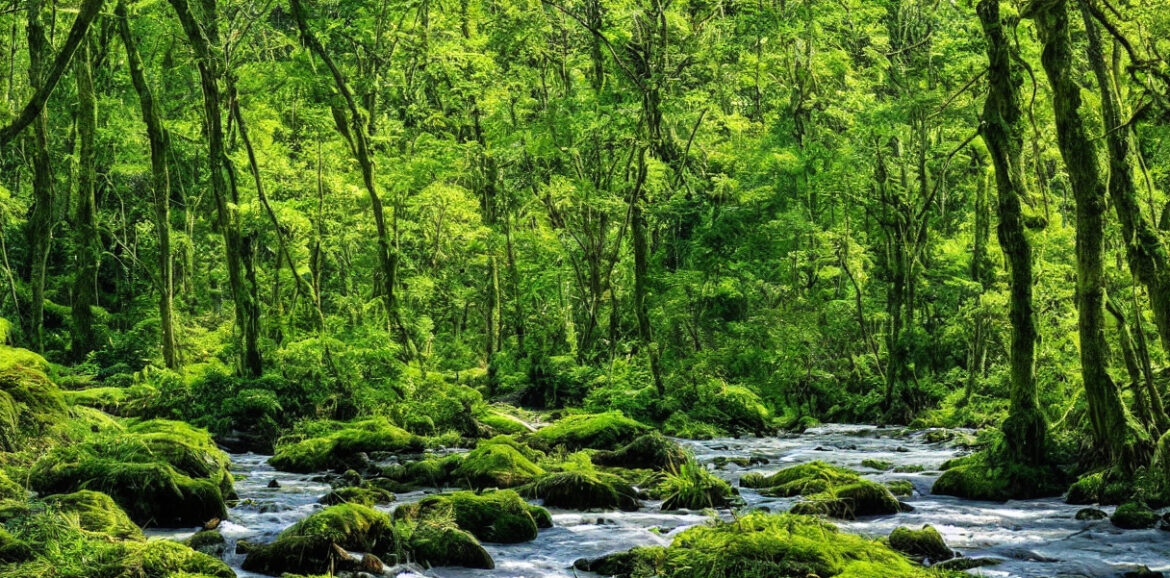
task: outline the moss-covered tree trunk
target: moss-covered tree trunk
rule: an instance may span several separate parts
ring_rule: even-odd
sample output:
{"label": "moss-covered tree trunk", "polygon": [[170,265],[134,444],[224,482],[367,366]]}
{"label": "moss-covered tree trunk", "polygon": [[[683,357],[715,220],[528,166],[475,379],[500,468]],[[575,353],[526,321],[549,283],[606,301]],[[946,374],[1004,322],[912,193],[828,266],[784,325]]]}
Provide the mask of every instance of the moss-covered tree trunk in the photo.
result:
{"label": "moss-covered tree trunk", "polygon": [[174,275],[171,243],[170,198],[171,193],[169,171],[166,160],[167,150],[167,135],[163,126],[150,88],[147,83],[136,41],[129,26],[128,14],[124,2],[119,2],[115,8],[119,34],[123,42],[132,83],[138,96],[139,104],[149,143],[152,181],[152,202],[155,231],[159,245],[157,258],[161,344],[165,366],[171,370],[179,367],[174,328]]}
{"label": "moss-covered tree trunk", "polygon": [[239,199],[234,197],[228,182],[230,168],[225,145],[221,89],[219,84],[223,74],[223,63],[215,51],[219,42],[218,21],[215,0],[204,0],[202,4],[202,17],[206,25],[201,24],[185,0],[171,0],[188,40],[195,52],[203,96],[203,105],[208,145],[209,176],[216,209],[216,221],[224,240],[230,289],[235,306],[236,323],[241,335],[240,363],[243,375],[256,377],[262,373],[263,366],[259,343],[259,304],[255,297],[254,272],[245,270],[248,264],[248,244],[241,232],[238,213]]}
{"label": "moss-covered tree trunk", "polygon": [[[28,281],[32,289],[32,298],[27,324],[30,341],[35,350],[43,352],[44,293],[47,262],[52,236],[53,177],[49,149],[49,134],[47,112],[42,108],[33,119],[32,154],[33,176],[33,203],[27,226],[27,237],[30,259]],[[44,0],[30,0],[27,7],[28,11],[26,31],[29,57],[28,75],[30,86],[39,89],[45,82],[45,68],[49,47],[43,22]]]}
{"label": "moss-covered tree trunk", "polygon": [[1150,450],[1149,440],[1133,420],[1122,402],[1118,388],[1108,372],[1109,365],[1104,318],[1104,272],[1103,268],[1106,189],[1101,173],[1095,140],[1089,134],[1080,112],[1081,102],[1080,88],[1073,78],[1073,59],[1067,0],[1037,0],[1028,5],[1023,15],[1035,20],[1043,45],[1041,61],[1053,93],[1053,103],[1058,145],[1068,173],[1075,200],[1078,327],[1083,380],[1095,439],[1112,460],[1128,470],[1143,463]]}
{"label": "moss-covered tree trunk", "polygon": [[1019,80],[1013,69],[1011,44],[1003,28],[999,0],[980,0],[977,9],[987,42],[989,91],[985,104],[980,132],[987,145],[995,168],[998,218],[997,235],[1010,270],[1010,304],[1009,317],[1012,328],[1010,355],[1011,380],[1009,416],[1003,425],[1004,446],[1012,460],[1035,464],[1043,461],[1047,429],[1045,420],[1037,405],[1034,369],[1037,334],[1032,294],[1033,278],[1032,248],[1025,229],[1021,200],[1025,193],[1021,159],[1023,142],[1018,87]]}
{"label": "moss-covered tree trunk", "polygon": [[71,337],[71,355],[76,361],[84,360],[86,355],[97,347],[97,338],[94,326],[93,308],[97,303],[97,278],[101,254],[101,248],[98,237],[95,192],[96,175],[95,158],[95,139],[97,127],[97,113],[92,74],[92,59],[89,48],[89,42],[84,42],[74,61],[78,100],[77,129],[79,140],[78,181],[78,194],[75,217],[75,263],[73,291]]}
{"label": "moss-covered tree trunk", "polygon": [[1164,350],[1170,353],[1170,258],[1154,223],[1143,213],[1138,201],[1133,167],[1132,132],[1123,119],[1119,98],[1113,87],[1114,79],[1107,62],[1098,24],[1085,0],[1077,0],[1086,29],[1088,59],[1095,76],[1101,98],[1101,110],[1109,159],[1108,193],[1123,233],[1128,263],[1132,272],[1149,291],[1151,310]]}

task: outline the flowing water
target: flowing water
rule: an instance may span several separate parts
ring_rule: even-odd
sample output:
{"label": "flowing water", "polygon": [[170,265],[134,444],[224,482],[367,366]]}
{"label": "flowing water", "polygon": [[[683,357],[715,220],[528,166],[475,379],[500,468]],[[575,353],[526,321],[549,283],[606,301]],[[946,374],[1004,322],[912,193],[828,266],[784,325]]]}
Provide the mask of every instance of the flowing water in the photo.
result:
{"label": "flowing water", "polygon": [[[837,523],[843,530],[874,538],[888,535],[896,526],[934,525],[950,546],[965,556],[996,559],[999,563],[969,571],[982,576],[1120,576],[1141,566],[1170,573],[1170,532],[1158,530],[1119,530],[1107,520],[1079,521],[1073,518],[1081,506],[1068,505],[1056,498],[1002,503],[969,501],[929,493],[941,463],[964,452],[944,444],[925,442],[923,432],[904,434],[902,430],[860,426],[828,425],[797,434],[770,438],[723,439],[680,442],[689,447],[700,461],[713,467],[716,458],[759,457],[769,462],[742,468],[730,463],[714,471],[737,487],[739,477],[746,472],[771,473],[783,467],[818,460],[855,469],[876,481],[909,480],[917,491],[903,500],[915,508],[912,512]],[[496,563],[496,570],[396,568],[393,573],[400,576],[529,578],[588,576],[571,568],[575,559],[595,557],[641,545],[666,545],[681,530],[710,520],[710,513],[660,511],[660,502],[649,502],[638,512],[580,512],[552,510],[555,528],[542,530],[535,541],[512,545],[484,544]],[[311,481],[315,477],[277,472],[266,464],[267,455],[232,454],[235,471],[243,477],[235,484],[241,499],[221,528],[229,543],[227,561],[243,576],[258,576],[238,569],[243,557],[230,552],[239,538],[262,544],[273,539],[283,529],[321,507],[316,501],[330,489],[327,484]],[[740,489],[749,507],[766,507],[775,512],[787,509],[795,499],[762,497],[754,490]],[[867,458],[887,461],[897,466],[922,466],[922,473],[881,472],[860,465]],[[422,498],[424,491],[398,495],[398,501],[384,509]],[[268,487],[273,479],[279,487]]]}

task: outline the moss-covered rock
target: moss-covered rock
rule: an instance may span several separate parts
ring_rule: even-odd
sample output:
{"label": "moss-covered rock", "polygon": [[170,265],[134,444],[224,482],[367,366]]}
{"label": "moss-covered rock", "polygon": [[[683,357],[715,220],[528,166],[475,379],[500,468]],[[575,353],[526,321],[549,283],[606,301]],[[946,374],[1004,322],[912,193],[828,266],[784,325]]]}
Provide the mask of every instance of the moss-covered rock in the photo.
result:
{"label": "moss-covered rock", "polygon": [[736,578],[748,576],[804,577],[808,576],[857,578],[890,577],[926,577],[927,572],[887,546],[853,535],[839,532],[833,525],[811,517],[752,513],[731,522],[716,521],[710,525],[694,527],[679,534],[669,547],[638,548],[598,560],[578,563],[578,568],[612,576],[662,576],[680,578]]}
{"label": "moss-covered rock", "polygon": [[68,417],[68,412],[60,391],[44,372],[47,366],[40,357],[25,350],[0,346],[0,394],[0,450],[10,452],[19,451],[48,433],[52,427],[65,421]]}
{"label": "moss-covered rock", "polygon": [[217,557],[221,557],[226,549],[226,540],[219,530],[204,530],[196,533],[187,539],[181,542],[196,551]]}
{"label": "moss-covered rock", "polygon": [[299,473],[312,473],[331,469],[344,470],[359,465],[359,454],[374,452],[421,452],[424,447],[423,439],[392,424],[384,418],[377,418],[348,424],[323,436],[309,438],[293,443],[278,444],[275,455],[268,461],[277,470]]}
{"label": "moss-covered rock", "polygon": [[492,569],[496,566],[490,555],[472,534],[458,527],[452,520],[440,519],[420,520],[413,530],[409,542],[410,549],[416,562],[430,566],[459,566],[480,569]]}
{"label": "moss-covered rock", "polygon": [[451,474],[452,481],[471,488],[509,488],[523,485],[544,474],[544,470],[533,462],[534,454],[512,439],[505,436],[498,436],[489,440],[481,440],[475,449],[465,456]]}
{"label": "moss-covered rock", "polygon": [[868,458],[863,460],[860,464],[864,467],[881,471],[887,471],[894,468],[893,462],[886,460]]}
{"label": "moss-covered rock", "polygon": [[137,524],[167,527],[195,526],[213,518],[223,518],[226,514],[225,500],[234,498],[233,479],[228,470],[229,461],[226,455],[216,447],[208,433],[179,422],[152,420],[131,425],[124,432],[96,435],[83,442],[55,447],[31,469],[30,484],[33,489],[46,494],[72,492],[85,488],[107,493]]}
{"label": "moss-covered rock", "polygon": [[895,480],[884,483],[885,485],[894,496],[899,497],[909,497],[913,495],[914,491],[914,486],[909,480]]}
{"label": "moss-covered rock", "polygon": [[360,505],[347,504],[330,507],[309,516],[282,532],[272,544],[252,546],[242,566],[246,571],[275,575],[286,573],[325,573],[331,568],[330,563],[335,553],[334,545],[346,550],[370,553],[383,558],[396,555],[401,548],[389,515]]}
{"label": "moss-covered rock", "polygon": [[402,505],[394,511],[394,519],[417,523],[428,521],[452,519],[458,527],[469,532],[483,542],[518,543],[535,539],[538,533],[538,525],[533,515],[538,508],[527,503],[513,490],[499,490],[477,494],[465,491],[427,497],[415,503]]}
{"label": "moss-covered rock", "polygon": [[605,466],[627,468],[645,468],[663,471],[677,470],[689,457],[686,452],[679,444],[657,432],[653,432],[642,436],[629,443],[615,450],[605,450],[597,452],[591,457],[594,464]]}
{"label": "moss-covered rock", "polygon": [[943,466],[944,472],[936,481],[932,488],[932,493],[976,500],[1003,501],[1011,499],[1027,499],[1059,495],[1063,489],[1061,482],[1064,475],[1052,466],[1032,466],[1000,458],[996,451],[986,450],[969,456],[948,461]]}
{"label": "moss-covered rock", "polygon": [[720,508],[730,506],[736,492],[723,480],[714,475],[696,461],[691,460],[684,463],[677,472],[668,473],[660,485],[655,491],[663,500],[662,510]]}
{"label": "moss-covered rock", "polygon": [[742,487],[759,488],[763,495],[782,497],[802,496],[804,499],[793,506],[793,513],[812,515],[822,515],[844,519],[852,519],[861,516],[894,514],[902,511],[902,507],[890,490],[881,485],[863,478],[847,469],[816,461],[783,469],[769,476],[750,474],[743,476],[739,482]]}
{"label": "moss-covered rock", "polygon": [[1128,502],[1117,507],[1110,519],[1114,526],[1125,529],[1145,529],[1154,527],[1158,519],[1158,515],[1145,504],[1137,502]]}
{"label": "moss-covered rock", "polygon": [[476,416],[477,421],[483,426],[494,434],[515,435],[531,433],[532,428],[520,420],[509,415],[494,411],[488,410]]}
{"label": "moss-covered rock", "polygon": [[5,500],[20,500],[24,499],[26,492],[24,488],[15,482],[2,470],[0,470],[0,501]]}
{"label": "moss-covered rock", "polygon": [[540,499],[546,507],[550,507],[577,510],[589,510],[593,509],[635,511],[641,507],[636,490],[619,477],[611,474],[579,470],[548,474],[521,488],[520,493],[526,497]]}
{"label": "moss-covered rock", "polygon": [[920,530],[914,530],[907,527],[898,527],[890,535],[888,540],[890,547],[898,551],[917,558],[923,558],[935,562],[947,560],[954,557],[954,553],[946,544],[941,535],[935,528],[929,525],[924,525]]}
{"label": "moss-covered rock", "polygon": [[121,539],[143,539],[143,532],[114,501],[111,497],[103,493],[90,490],[83,490],[70,494],[61,494],[49,496],[44,499],[45,503],[56,510],[60,514],[76,518],[80,529]]}
{"label": "moss-covered rock", "polygon": [[372,487],[351,486],[334,489],[321,498],[320,503],[328,505],[336,505],[349,503],[372,507],[393,502],[396,498],[394,494],[382,488]]}
{"label": "moss-covered rock", "polygon": [[529,440],[532,446],[546,451],[559,446],[572,450],[589,449],[615,450],[631,443],[639,437],[652,431],[650,427],[628,418],[619,411],[597,414],[583,414],[567,416],[553,424],[537,431]]}
{"label": "moss-covered rock", "polygon": [[1077,511],[1075,515],[1075,519],[1081,521],[1090,521],[1101,520],[1109,518],[1109,514],[1099,509],[1093,508],[1084,508]]}

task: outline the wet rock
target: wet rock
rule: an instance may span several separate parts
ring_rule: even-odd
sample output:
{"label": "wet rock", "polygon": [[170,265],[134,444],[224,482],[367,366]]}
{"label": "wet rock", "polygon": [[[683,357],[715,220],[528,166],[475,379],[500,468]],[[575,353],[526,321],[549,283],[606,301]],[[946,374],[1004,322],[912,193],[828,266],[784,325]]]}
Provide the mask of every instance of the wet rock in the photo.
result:
{"label": "wet rock", "polygon": [[299,473],[309,473],[332,469],[340,470],[354,468],[363,469],[370,465],[368,453],[378,451],[399,452],[422,451],[424,443],[422,439],[392,424],[383,417],[341,425],[339,429],[323,436],[306,439],[297,443],[278,446],[275,455],[268,461],[277,470]]}
{"label": "wet rock", "polygon": [[281,488],[281,486],[277,479],[273,479],[267,484],[267,488],[272,489],[277,489]]}
{"label": "wet rock", "polygon": [[1166,513],[1161,516],[1156,527],[1160,530],[1166,531],[1170,531],[1170,513]]}
{"label": "wet rock", "polygon": [[886,486],[895,497],[908,497],[913,495],[914,491],[914,486],[909,480],[895,480],[884,483]]}
{"label": "wet rock", "polygon": [[150,420],[131,425],[123,430],[94,435],[83,442],[57,446],[37,462],[30,474],[30,487],[44,494],[70,493],[84,488],[103,492],[113,498],[136,523],[167,527],[200,527],[207,519],[227,517],[225,499],[234,499],[233,478],[228,469],[228,457],[216,446],[207,432],[180,422],[165,420]]}
{"label": "wet rock", "polygon": [[905,527],[898,527],[889,535],[889,544],[894,549],[914,557],[925,559],[934,562],[949,560],[955,556],[954,552],[946,545],[942,537],[936,529],[929,525],[924,525],[921,529],[915,530]]}
{"label": "wet rock", "polygon": [[864,467],[880,471],[889,471],[895,467],[892,461],[867,458],[860,463]]}
{"label": "wet rock", "polygon": [[577,510],[606,509],[610,510],[635,511],[641,507],[634,488],[616,475],[589,471],[571,471],[548,474],[523,487],[519,491],[524,497],[542,499],[545,506],[550,507]]}
{"label": "wet rock", "polygon": [[226,552],[226,540],[218,530],[202,530],[182,542],[194,550],[219,558]]}
{"label": "wet rock", "polygon": [[988,557],[957,557],[936,564],[934,568],[941,570],[960,572],[976,568],[996,565],[1003,562],[1004,558]]}
{"label": "wet rock", "polygon": [[268,545],[248,546],[243,568],[248,571],[274,575],[285,573],[317,574],[328,572],[336,555],[335,546],[347,551],[369,552],[377,556],[393,555],[399,542],[388,515],[363,506],[348,504],[330,507],[309,516],[282,532],[274,542]]}
{"label": "wet rock", "polygon": [[677,470],[686,459],[686,453],[679,444],[657,432],[653,432],[642,436],[616,450],[598,452],[592,456],[593,463],[604,466],[628,468],[647,468],[662,471]]}
{"label": "wet rock", "polygon": [[1136,502],[1130,502],[1117,507],[1110,519],[1114,526],[1125,529],[1140,529],[1153,528],[1158,520],[1158,515],[1146,505]]}
{"label": "wet rock", "polygon": [[1076,512],[1075,517],[1076,520],[1089,521],[1100,520],[1109,518],[1109,515],[1105,512],[1099,509],[1093,508],[1085,508]]}
{"label": "wet rock", "polygon": [[359,504],[369,507],[390,503],[396,500],[396,495],[379,488],[351,486],[335,489],[322,497],[318,502],[328,505],[335,505],[349,503]]}
{"label": "wet rock", "polygon": [[1164,578],[1165,574],[1161,572],[1151,570],[1146,566],[1142,566],[1134,570],[1128,571],[1123,574],[1124,578]]}
{"label": "wet rock", "polygon": [[420,522],[411,534],[410,546],[416,560],[420,563],[430,566],[446,566],[450,565],[481,569],[492,569],[496,566],[490,555],[472,534],[460,528],[449,519],[434,519]]}
{"label": "wet rock", "polygon": [[894,514],[902,511],[902,505],[886,487],[862,478],[857,473],[818,461],[786,468],[768,476],[753,473],[742,476],[740,482],[741,487],[759,488],[762,495],[780,497],[801,496],[805,499],[792,508],[793,513],[812,515],[823,515],[844,519],[854,519],[859,516]]}
{"label": "wet rock", "polygon": [[924,466],[915,464],[911,465],[904,465],[895,467],[893,471],[896,473],[919,473],[925,471]]}
{"label": "wet rock", "polygon": [[551,425],[537,431],[528,442],[534,447],[545,451],[560,446],[573,451],[587,448],[606,450],[615,450],[631,443],[640,437],[653,431],[649,427],[626,417],[619,411],[605,413],[573,415],[565,417]]}
{"label": "wet rock", "polygon": [[544,510],[527,504],[516,492],[509,490],[500,490],[477,494],[470,492],[458,492],[427,497],[415,503],[402,505],[394,511],[394,519],[420,523],[451,518],[457,527],[470,533],[480,540],[487,542],[506,543],[525,542],[536,538],[539,526],[532,512]]}

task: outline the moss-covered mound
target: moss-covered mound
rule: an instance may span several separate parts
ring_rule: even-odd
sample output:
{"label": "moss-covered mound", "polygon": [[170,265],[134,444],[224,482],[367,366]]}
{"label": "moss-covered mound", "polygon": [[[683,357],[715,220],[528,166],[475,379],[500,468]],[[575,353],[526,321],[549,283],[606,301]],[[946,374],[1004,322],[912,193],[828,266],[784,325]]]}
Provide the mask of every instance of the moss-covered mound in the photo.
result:
{"label": "moss-covered mound", "polygon": [[401,506],[393,512],[395,520],[414,522],[453,520],[457,526],[485,542],[516,543],[528,541],[536,538],[539,526],[534,513],[541,518],[548,515],[543,509],[530,505],[512,490],[500,490],[477,494],[465,491],[427,497],[418,502]]}
{"label": "moss-covered mound", "polygon": [[143,532],[114,501],[111,497],[103,493],[90,490],[82,490],[74,493],[49,496],[43,500],[48,506],[55,509],[62,515],[75,518],[80,529],[121,539],[143,539]]}
{"label": "moss-covered mound", "polygon": [[351,486],[334,489],[320,499],[320,503],[328,505],[336,505],[349,503],[372,507],[376,505],[392,503],[396,498],[394,494],[382,488],[372,487]]}
{"label": "moss-covered mound", "polygon": [[679,444],[657,432],[640,436],[630,443],[615,450],[605,450],[597,452],[592,456],[592,462],[598,465],[625,468],[645,468],[663,471],[677,470],[687,459],[687,453]]}
{"label": "moss-covered mound", "polygon": [[1158,519],[1158,515],[1153,510],[1143,503],[1135,502],[1128,502],[1117,507],[1110,519],[1114,526],[1125,529],[1145,529],[1154,527]]}
{"label": "moss-covered mound", "polygon": [[244,561],[243,568],[248,571],[274,575],[285,573],[328,573],[335,554],[334,546],[347,550],[369,553],[385,558],[399,553],[400,545],[389,515],[360,505],[347,504],[330,507],[311,515],[282,532],[272,544],[252,546]]}
{"label": "moss-covered mound", "polygon": [[55,447],[33,466],[30,478],[31,488],[45,494],[70,493],[84,488],[104,492],[113,498],[137,524],[167,527],[197,526],[213,518],[223,518],[226,514],[225,499],[234,499],[233,480],[228,470],[229,461],[226,455],[216,447],[208,433],[179,422],[152,420],[131,425],[125,431],[96,435],[83,442]]}
{"label": "moss-covered mound", "polygon": [[641,436],[650,432],[650,427],[628,418],[619,411],[597,414],[584,414],[568,416],[536,432],[529,441],[532,446],[546,451],[559,446],[571,450],[590,449],[614,450],[631,443]]}
{"label": "moss-covered mound", "polygon": [[109,498],[96,492],[80,492],[72,495],[51,497],[45,504],[6,509],[4,519],[4,530],[0,530],[0,563],[0,575],[17,577],[102,578],[154,578],[190,576],[232,578],[235,573],[221,560],[193,550],[185,545],[165,540],[144,541],[141,534]]}
{"label": "moss-covered mound", "polygon": [[10,452],[23,450],[33,441],[48,433],[52,426],[64,422],[68,416],[67,408],[57,387],[44,373],[48,366],[41,357],[26,350],[0,346],[0,419],[0,450]]}
{"label": "moss-covered mound", "polygon": [[898,551],[914,557],[921,558],[934,562],[944,561],[954,557],[954,552],[947,546],[940,533],[933,527],[925,524],[922,529],[914,530],[907,527],[898,527],[890,535],[888,540],[890,547]]}
{"label": "moss-covered mound", "polygon": [[723,480],[714,475],[692,458],[686,462],[676,471],[668,473],[654,492],[663,499],[662,510],[721,508],[731,506],[736,491]]}
{"label": "moss-covered mound", "polygon": [[23,487],[15,482],[2,470],[0,470],[0,501],[5,500],[22,500],[26,493]]}
{"label": "moss-covered mound", "polygon": [[216,530],[204,530],[196,533],[189,538],[181,542],[196,551],[218,557],[222,556],[226,549],[227,544],[226,540],[220,531]]}
{"label": "moss-covered mound", "polygon": [[805,499],[793,506],[792,512],[797,514],[820,515],[843,519],[853,519],[862,516],[895,514],[902,511],[902,506],[887,487],[862,478],[856,472],[817,461],[787,468],[768,476],[749,474],[742,477],[739,484],[743,487],[758,488],[763,495],[784,497],[801,496]]}
{"label": "moss-covered mound", "polygon": [[450,474],[453,482],[471,488],[510,488],[528,483],[546,472],[532,461],[536,456],[532,451],[506,436],[498,436],[489,440],[481,440],[475,449],[467,454]]}
{"label": "moss-covered mound", "polygon": [[1005,501],[1011,499],[1027,499],[1060,495],[1063,489],[1061,482],[1063,474],[1054,468],[1046,466],[1030,466],[998,457],[1000,452],[985,450],[969,456],[948,461],[943,466],[944,472],[936,481],[932,488],[932,493],[976,500]]}
{"label": "moss-covered mound", "polygon": [[415,561],[428,566],[459,566],[480,569],[493,569],[495,565],[493,559],[474,536],[456,525],[452,519],[435,519],[420,520],[413,529],[409,541],[409,546]]}
{"label": "moss-covered mound", "polygon": [[278,470],[299,473],[310,473],[333,469],[342,470],[349,469],[358,464],[358,454],[374,452],[421,452],[424,447],[423,439],[392,424],[384,418],[377,418],[348,424],[323,436],[305,439],[294,443],[278,444],[275,454],[269,463]]}
{"label": "moss-covered mound", "polygon": [[576,510],[589,510],[593,509],[635,511],[641,507],[636,490],[618,476],[594,471],[575,470],[548,474],[521,488],[520,493],[526,497],[540,499],[546,507],[560,508]]}
{"label": "moss-covered mound", "polygon": [[753,513],[732,522],[719,522],[686,530],[677,536],[669,547],[638,548],[594,561],[578,562],[578,568],[609,576],[659,576],[677,578],[803,577],[807,576],[857,578],[892,577],[926,577],[928,573],[885,545],[856,536],[840,532],[832,525],[815,518],[788,514],[780,515]]}

